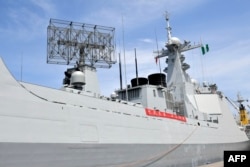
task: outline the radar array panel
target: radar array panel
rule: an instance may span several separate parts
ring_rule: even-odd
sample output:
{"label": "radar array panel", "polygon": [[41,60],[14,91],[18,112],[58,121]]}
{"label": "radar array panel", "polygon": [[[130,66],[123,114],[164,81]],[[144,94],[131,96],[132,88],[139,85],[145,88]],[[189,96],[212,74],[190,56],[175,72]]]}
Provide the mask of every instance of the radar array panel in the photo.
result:
{"label": "radar array panel", "polygon": [[112,64],[116,63],[114,38],[115,28],[74,22],[64,21],[63,20],[51,19],[49,25],[47,29],[47,63],[55,64],[74,65],[82,66],[87,65],[93,67],[97,67],[110,68]]}

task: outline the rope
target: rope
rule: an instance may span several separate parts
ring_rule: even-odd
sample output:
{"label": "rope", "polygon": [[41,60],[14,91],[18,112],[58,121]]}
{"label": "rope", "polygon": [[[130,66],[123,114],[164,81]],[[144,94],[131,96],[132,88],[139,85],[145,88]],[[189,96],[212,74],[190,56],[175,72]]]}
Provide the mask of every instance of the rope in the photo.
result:
{"label": "rope", "polygon": [[[156,155],[152,157],[150,157],[146,159],[133,162],[129,163],[127,163],[116,165],[116,167],[131,167],[135,166],[142,165],[142,167],[146,167],[160,160],[169,154],[174,151],[178,148],[193,135],[196,130],[197,130],[198,126],[196,126],[192,132],[180,143],[175,146],[169,150],[163,152]],[[144,165],[142,164],[147,162],[150,161],[152,161]]]}

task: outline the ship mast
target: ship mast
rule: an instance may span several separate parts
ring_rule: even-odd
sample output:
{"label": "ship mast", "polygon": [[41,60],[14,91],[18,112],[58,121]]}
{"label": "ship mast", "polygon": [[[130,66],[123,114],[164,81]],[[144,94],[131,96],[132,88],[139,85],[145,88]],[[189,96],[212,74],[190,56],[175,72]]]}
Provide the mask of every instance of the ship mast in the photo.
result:
{"label": "ship mast", "polygon": [[167,31],[168,43],[171,43],[171,29],[169,21],[169,13],[167,12],[165,13],[165,17],[167,24],[167,29],[166,27]]}
{"label": "ship mast", "polygon": [[170,24],[169,14],[166,11],[165,16],[165,18],[167,26],[166,28],[167,32],[167,38],[168,38],[165,46],[166,48],[156,53],[160,53],[155,57],[157,59],[162,57],[166,57],[166,62],[167,66],[164,70],[165,73],[167,73],[167,88],[169,93],[172,94],[174,101],[173,101],[175,110],[178,110],[179,114],[187,116],[192,115],[192,113],[187,113],[185,100],[185,94],[192,94],[194,90],[190,89],[193,85],[189,76],[186,72],[186,70],[190,68],[190,67],[191,66],[184,62],[185,58],[183,54],[182,53],[189,50],[201,47],[202,45],[203,44],[192,45],[187,41],[182,42],[179,38],[175,37],[172,36],[172,30]]}

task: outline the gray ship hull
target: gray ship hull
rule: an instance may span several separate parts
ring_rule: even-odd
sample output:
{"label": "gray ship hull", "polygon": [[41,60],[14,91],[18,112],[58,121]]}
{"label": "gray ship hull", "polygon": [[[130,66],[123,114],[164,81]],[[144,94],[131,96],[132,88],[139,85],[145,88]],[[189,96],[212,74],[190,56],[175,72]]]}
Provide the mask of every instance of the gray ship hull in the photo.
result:
{"label": "gray ship hull", "polygon": [[[141,105],[119,101],[114,101],[85,92],[70,92],[48,88],[30,84],[17,82],[7,70],[2,61],[0,61],[0,72],[1,76],[0,85],[0,167],[48,167],[139,167],[196,166],[220,160],[222,160],[224,150],[249,150],[249,140],[244,132],[240,131],[236,125],[231,113],[223,112],[223,116],[219,117],[219,123],[216,123],[193,119],[188,119],[184,122],[179,120],[147,115],[145,108]],[[227,108],[223,98],[218,105],[223,111]]]}
{"label": "gray ship hull", "polygon": [[36,167],[104,167],[173,167],[171,166],[180,167],[188,167],[197,166],[223,160],[223,150],[242,150],[249,149],[249,142],[243,142],[241,143],[215,144],[185,144],[181,145],[165,144],[52,144],[24,143],[0,143],[0,167],[25,167],[29,166]]}

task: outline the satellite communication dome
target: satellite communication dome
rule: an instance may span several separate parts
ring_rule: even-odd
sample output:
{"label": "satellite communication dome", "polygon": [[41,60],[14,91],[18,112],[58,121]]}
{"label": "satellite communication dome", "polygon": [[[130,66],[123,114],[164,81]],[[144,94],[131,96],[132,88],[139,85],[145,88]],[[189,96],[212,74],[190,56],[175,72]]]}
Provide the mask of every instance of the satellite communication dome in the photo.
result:
{"label": "satellite communication dome", "polygon": [[195,86],[198,85],[199,85],[199,83],[196,79],[192,78],[191,81]]}
{"label": "satellite communication dome", "polygon": [[85,83],[85,76],[83,72],[79,71],[74,71],[71,76],[71,84],[74,85],[84,85]]}
{"label": "satellite communication dome", "polygon": [[171,37],[171,44],[180,45],[181,43],[180,39],[176,37]]}
{"label": "satellite communication dome", "polygon": [[111,92],[110,98],[111,96],[111,100],[115,100],[118,96],[114,91],[112,94]]}

